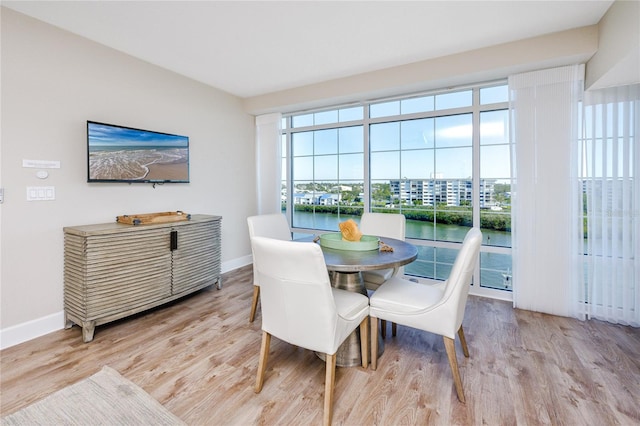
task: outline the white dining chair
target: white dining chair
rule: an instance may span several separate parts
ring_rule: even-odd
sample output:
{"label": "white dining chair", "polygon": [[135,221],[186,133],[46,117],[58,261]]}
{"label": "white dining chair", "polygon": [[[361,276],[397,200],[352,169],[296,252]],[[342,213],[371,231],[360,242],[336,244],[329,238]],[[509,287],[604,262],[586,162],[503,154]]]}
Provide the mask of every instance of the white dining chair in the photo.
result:
{"label": "white dining chair", "polygon": [[[389,213],[382,213],[364,212],[360,220],[360,229],[363,234],[382,237],[386,237],[405,241],[406,218],[403,214]],[[399,268],[365,271],[361,272],[365,288],[370,291],[375,291],[386,281],[397,274],[402,274],[403,268]],[[381,321],[381,328],[382,338],[386,337],[386,321]],[[396,324],[392,322],[392,335],[395,336],[397,332]]]}
{"label": "white dining chair", "polygon": [[[280,213],[270,214],[251,216],[247,218],[248,229],[250,238],[258,236],[283,240],[292,240],[292,234],[288,222],[285,215]],[[255,264],[254,262],[254,281],[253,294],[249,322],[254,322],[260,294],[260,288],[256,277]]]}
{"label": "white dining chair", "polygon": [[377,319],[383,319],[443,336],[444,342],[458,397],[461,402],[465,402],[464,392],[458,366],[454,343],[457,333],[465,357],[469,356],[468,350],[462,326],[466,302],[474,269],[477,265],[482,238],[482,234],[479,228],[472,228],[467,233],[447,280],[436,284],[426,284],[413,282],[399,277],[393,277],[381,286],[370,298],[371,338],[371,366],[374,371],[377,367]]}
{"label": "white dining chair", "polygon": [[356,328],[360,327],[360,337],[362,365],[365,369],[368,364],[368,298],[363,294],[332,288],[321,247],[314,243],[286,241],[257,237],[252,240],[254,263],[261,289],[262,323],[262,341],[255,390],[258,394],[263,387],[271,337],[273,336],[288,343],[313,351],[325,354],[326,369],[325,378],[324,413],[324,425],[331,424],[335,377],[336,353],[339,347]]}

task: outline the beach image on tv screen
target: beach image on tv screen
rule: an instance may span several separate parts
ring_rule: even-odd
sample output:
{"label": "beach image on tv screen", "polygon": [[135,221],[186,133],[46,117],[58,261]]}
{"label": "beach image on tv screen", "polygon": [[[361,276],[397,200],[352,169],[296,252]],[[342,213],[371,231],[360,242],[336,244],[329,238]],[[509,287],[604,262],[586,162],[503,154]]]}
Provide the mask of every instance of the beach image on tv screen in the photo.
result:
{"label": "beach image on tv screen", "polygon": [[160,181],[176,181],[189,182],[188,137],[154,132],[89,122],[88,127],[89,171],[89,180]]}

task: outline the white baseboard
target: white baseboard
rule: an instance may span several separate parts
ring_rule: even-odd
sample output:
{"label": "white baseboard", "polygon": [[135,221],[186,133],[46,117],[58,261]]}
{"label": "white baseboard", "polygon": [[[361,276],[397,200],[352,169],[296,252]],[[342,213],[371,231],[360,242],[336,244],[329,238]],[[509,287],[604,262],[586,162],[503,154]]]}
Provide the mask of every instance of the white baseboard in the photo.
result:
{"label": "white baseboard", "polygon": [[243,257],[224,262],[221,265],[221,273],[226,273],[244,266],[248,265],[252,263],[252,255],[248,255]]}
{"label": "white baseboard", "polygon": [[0,330],[0,350],[10,347],[64,328],[64,310],[50,315]]}
{"label": "white baseboard", "polygon": [[[28,341],[49,333],[60,330],[64,328],[64,310],[50,315],[13,326],[0,330],[0,350]],[[252,263],[252,256],[249,255],[226,262],[221,263],[221,273],[225,273]],[[224,280],[222,283],[224,289]]]}

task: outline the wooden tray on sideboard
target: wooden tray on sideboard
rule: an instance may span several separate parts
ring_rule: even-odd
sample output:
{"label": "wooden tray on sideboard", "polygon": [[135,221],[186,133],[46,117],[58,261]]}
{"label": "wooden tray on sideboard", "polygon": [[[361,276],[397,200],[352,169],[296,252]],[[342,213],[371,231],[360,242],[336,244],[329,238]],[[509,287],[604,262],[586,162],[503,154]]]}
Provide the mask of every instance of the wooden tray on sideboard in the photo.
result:
{"label": "wooden tray on sideboard", "polygon": [[156,224],[160,223],[175,222],[190,220],[191,215],[180,211],[173,212],[167,212],[153,213],[129,215],[116,216],[116,222],[124,224],[135,225]]}

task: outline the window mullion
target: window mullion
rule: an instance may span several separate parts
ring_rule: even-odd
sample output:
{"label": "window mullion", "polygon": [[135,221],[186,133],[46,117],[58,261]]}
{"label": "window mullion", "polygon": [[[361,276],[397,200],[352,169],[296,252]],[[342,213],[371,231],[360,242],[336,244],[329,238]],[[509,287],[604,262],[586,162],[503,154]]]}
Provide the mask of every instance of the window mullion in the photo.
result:
{"label": "window mullion", "polygon": [[292,134],[291,129],[292,117],[288,116],[286,119],[286,131],[285,129],[286,141],[285,163],[286,171],[286,208],[285,212],[290,224],[292,223],[293,211],[293,190],[292,171],[293,167],[292,150]]}
{"label": "window mullion", "polygon": [[369,104],[366,104],[362,107],[364,108],[363,129],[363,156],[364,176],[363,189],[364,205],[363,207],[365,212],[371,212],[371,193],[370,164],[370,154],[369,131],[370,120],[369,117]]}
{"label": "window mullion", "polygon": [[473,129],[472,136],[472,157],[473,161],[472,176],[472,189],[473,193],[472,198],[472,209],[473,213],[472,220],[474,226],[480,227],[480,110],[479,106],[480,102],[480,89],[476,87],[473,91],[473,100],[472,125]]}
{"label": "window mullion", "polygon": [[[473,106],[472,121],[473,125],[472,140],[472,156],[473,160],[472,175],[472,189],[473,193],[472,200],[472,221],[474,227],[481,228],[480,209],[480,123],[480,88],[473,88]],[[480,287],[481,282],[480,267],[475,267],[472,282],[475,287]]]}

